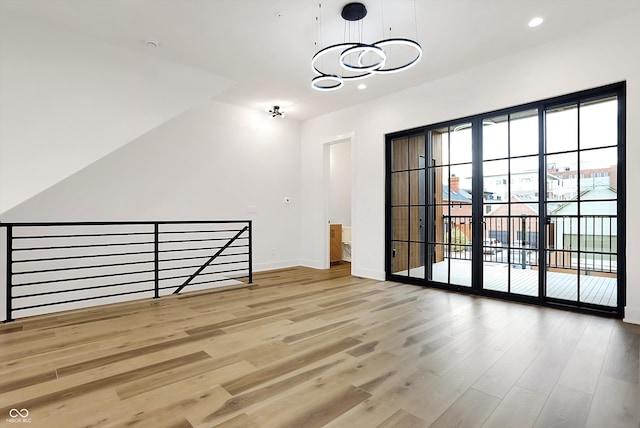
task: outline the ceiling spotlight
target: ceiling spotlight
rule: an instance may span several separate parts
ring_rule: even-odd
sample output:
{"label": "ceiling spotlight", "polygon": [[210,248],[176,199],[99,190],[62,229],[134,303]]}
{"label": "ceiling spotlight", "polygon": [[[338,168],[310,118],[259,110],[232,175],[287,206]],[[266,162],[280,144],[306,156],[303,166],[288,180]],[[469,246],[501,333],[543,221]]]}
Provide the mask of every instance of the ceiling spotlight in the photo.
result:
{"label": "ceiling spotlight", "polygon": [[362,90],[366,89],[367,86],[363,83],[360,84],[356,87],[360,90]]}
{"label": "ceiling spotlight", "polygon": [[159,45],[158,41],[154,40],[147,40],[145,44],[146,44],[147,47],[151,48],[155,48],[159,46]]}
{"label": "ceiling spotlight", "polygon": [[271,118],[277,118],[275,117],[283,118],[286,116],[282,110],[281,111],[279,106],[273,106],[273,108],[267,111],[269,113]]}
{"label": "ceiling spotlight", "polygon": [[540,17],[536,17],[532,19],[531,19],[529,23],[528,24],[529,27],[536,27],[542,24],[544,20]]}

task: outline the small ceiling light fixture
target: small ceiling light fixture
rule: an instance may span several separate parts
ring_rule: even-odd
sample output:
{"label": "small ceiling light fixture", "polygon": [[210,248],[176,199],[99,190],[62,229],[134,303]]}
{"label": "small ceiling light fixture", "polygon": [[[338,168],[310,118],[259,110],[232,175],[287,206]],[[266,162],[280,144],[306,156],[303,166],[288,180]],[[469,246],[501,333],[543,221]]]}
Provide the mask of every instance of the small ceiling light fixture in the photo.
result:
{"label": "small ceiling light fixture", "polygon": [[159,45],[158,41],[154,40],[147,40],[145,44],[147,47],[151,48],[155,48],[159,46]]}
{"label": "small ceiling light fixture", "polygon": [[539,17],[535,17],[529,21],[528,26],[534,28],[532,27],[536,27],[540,25],[544,22],[543,18]]}
{"label": "small ceiling light fixture", "polygon": [[280,110],[280,106],[273,106],[273,108],[268,110],[268,114],[269,113],[271,118],[277,118],[275,117],[283,118],[286,116],[285,115],[284,111]]}
{"label": "small ceiling light fixture", "polygon": [[[353,2],[345,5],[342,10],[341,15],[345,21],[344,42],[331,45],[320,49],[313,57],[311,61],[312,69],[317,76],[312,79],[311,85],[313,89],[321,91],[329,91],[336,90],[343,86],[344,81],[362,79],[377,74],[388,74],[403,71],[417,64],[422,57],[423,52],[419,43],[413,40],[405,38],[388,38],[369,44],[362,42],[362,20],[367,14],[367,10],[364,4],[359,2]],[[318,40],[320,40],[321,18],[316,16],[318,30]],[[400,63],[390,64],[389,58],[401,58]],[[348,41],[347,35],[357,35]],[[390,51],[399,51],[405,55],[395,52],[390,56]],[[414,15],[415,13],[415,0],[414,1]],[[358,27],[352,29],[352,25]]]}
{"label": "small ceiling light fixture", "polygon": [[367,86],[363,83],[360,84],[356,87],[360,90],[363,90],[367,88]]}

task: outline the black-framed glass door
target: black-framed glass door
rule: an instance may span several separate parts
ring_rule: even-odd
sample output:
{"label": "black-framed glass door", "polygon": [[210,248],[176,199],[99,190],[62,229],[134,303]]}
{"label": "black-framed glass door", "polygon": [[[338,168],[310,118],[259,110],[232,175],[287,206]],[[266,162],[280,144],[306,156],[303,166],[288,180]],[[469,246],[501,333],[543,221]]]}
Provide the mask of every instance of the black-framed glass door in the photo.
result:
{"label": "black-framed glass door", "polygon": [[539,224],[539,109],[528,109],[508,114],[484,118],[482,122],[482,217],[482,289],[538,297],[540,293],[539,281],[538,244]]}
{"label": "black-framed glass door", "polygon": [[429,189],[427,211],[427,280],[453,286],[470,288],[472,284],[473,235],[472,218],[473,169],[472,128],[471,122],[462,122],[429,131],[428,135],[429,147],[429,163],[426,175]]}
{"label": "black-framed glass door", "polygon": [[624,305],[624,199],[617,195],[624,195],[624,82],[512,108],[393,134],[387,136],[387,247],[386,272],[390,279],[547,305],[573,306],[582,310],[622,316]]}

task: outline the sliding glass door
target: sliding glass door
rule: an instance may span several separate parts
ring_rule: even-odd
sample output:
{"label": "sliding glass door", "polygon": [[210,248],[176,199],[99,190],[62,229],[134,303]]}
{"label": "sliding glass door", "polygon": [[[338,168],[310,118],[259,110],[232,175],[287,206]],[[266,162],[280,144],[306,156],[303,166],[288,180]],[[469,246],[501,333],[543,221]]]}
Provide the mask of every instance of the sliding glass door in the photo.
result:
{"label": "sliding glass door", "polygon": [[468,121],[430,131],[429,136],[430,160],[426,175],[429,179],[428,212],[428,272],[427,279],[448,285],[472,287],[472,184],[473,180],[472,165],[472,125]]}
{"label": "sliding glass door", "polygon": [[617,307],[618,289],[618,140],[618,98],[614,96],[605,98],[581,100],[573,103],[552,107],[546,111],[546,139],[545,160],[547,172],[545,201],[546,209],[546,296],[554,299],[613,307]]}
{"label": "sliding glass door", "polygon": [[624,302],[624,258],[620,256],[624,243],[624,202],[617,195],[624,186],[624,83],[606,87],[392,135],[387,137],[387,276],[391,279],[548,305],[574,306],[584,310],[622,314]]}
{"label": "sliding glass door", "polygon": [[483,119],[482,136],[482,169],[483,173],[482,222],[482,285],[484,289],[531,296],[539,296],[538,259],[539,208],[539,116],[537,108]]}

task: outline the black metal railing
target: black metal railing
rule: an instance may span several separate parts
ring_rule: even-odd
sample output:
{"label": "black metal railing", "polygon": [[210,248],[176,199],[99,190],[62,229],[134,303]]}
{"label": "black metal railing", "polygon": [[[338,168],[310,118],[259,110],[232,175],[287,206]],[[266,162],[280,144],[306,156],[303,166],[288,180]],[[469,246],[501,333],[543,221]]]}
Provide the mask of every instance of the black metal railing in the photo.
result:
{"label": "black metal railing", "polygon": [[[584,273],[595,272],[613,274],[617,272],[617,215],[552,215],[547,217],[547,223],[545,228],[546,238],[546,263],[548,268],[579,270]],[[482,236],[482,244],[483,260],[498,263],[509,263],[513,265],[538,266],[539,238],[539,221],[537,216],[532,215],[510,216],[496,216],[484,216]],[[444,242],[448,249],[444,255],[449,258],[471,260],[472,255],[471,224],[472,216],[443,216]]]}
{"label": "black metal railing", "polygon": [[172,293],[177,294],[185,288],[198,289],[221,285],[230,285],[245,282],[252,283],[252,225],[250,220],[235,221],[95,222],[21,223],[0,223],[0,231],[5,230],[6,254],[5,321],[12,321],[16,315],[23,316],[149,297],[155,298]]}

